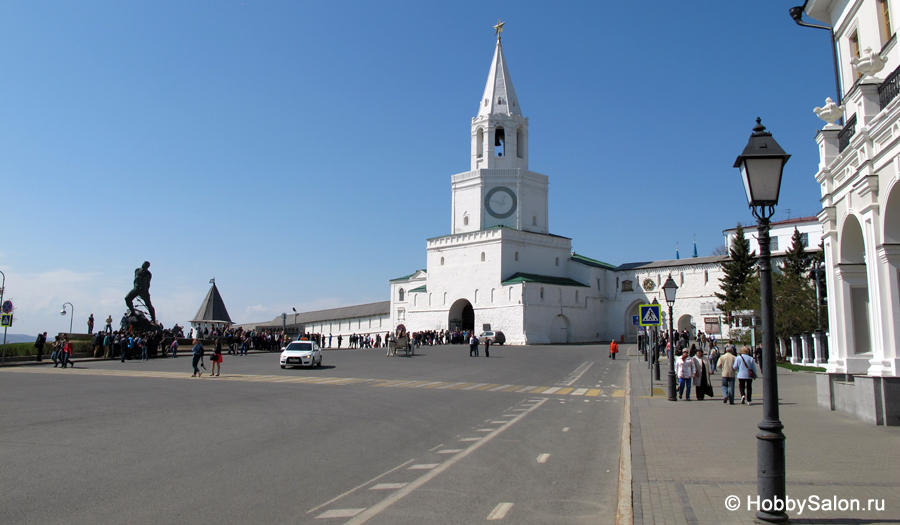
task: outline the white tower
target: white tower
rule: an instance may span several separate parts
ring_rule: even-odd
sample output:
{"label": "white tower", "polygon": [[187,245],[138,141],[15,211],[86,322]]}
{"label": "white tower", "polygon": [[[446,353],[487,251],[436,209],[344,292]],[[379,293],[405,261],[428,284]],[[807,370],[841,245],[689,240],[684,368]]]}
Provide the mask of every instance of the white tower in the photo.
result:
{"label": "white tower", "polygon": [[472,121],[471,171],[452,176],[452,233],[456,234],[497,227],[505,227],[539,233],[548,233],[548,177],[528,170],[528,119],[522,115],[503,52],[499,33],[503,28],[498,27],[497,43],[483,96],[479,102],[479,111]]}

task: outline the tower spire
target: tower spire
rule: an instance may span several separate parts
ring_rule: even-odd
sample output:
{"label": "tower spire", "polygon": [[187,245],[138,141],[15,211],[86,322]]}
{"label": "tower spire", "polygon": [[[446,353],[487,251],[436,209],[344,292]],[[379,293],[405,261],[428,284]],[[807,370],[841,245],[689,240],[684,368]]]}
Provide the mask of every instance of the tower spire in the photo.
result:
{"label": "tower spire", "polygon": [[523,116],[513,86],[502,48],[500,34],[503,30],[502,26],[506,23],[498,20],[498,24],[494,26],[497,37],[497,42],[483,97],[479,109],[478,116],[497,114],[512,116]]}

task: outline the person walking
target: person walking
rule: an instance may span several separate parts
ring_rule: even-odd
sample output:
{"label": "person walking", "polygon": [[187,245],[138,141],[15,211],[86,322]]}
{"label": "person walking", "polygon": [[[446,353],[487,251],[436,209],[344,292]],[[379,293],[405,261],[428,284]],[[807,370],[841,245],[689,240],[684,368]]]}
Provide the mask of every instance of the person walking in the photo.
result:
{"label": "person walking", "polygon": [[616,355],[619,351],[619,349],[618,345],[615,340],[612,340],[610,344],[609,355],[610,358],[614,360],[616,359]]}
{"label": "person walking", "polygon": [[46,338],[47,332],[42,333],[38,335],[34,345],[37,351],[37,362],[42,362],[42,357],[44,345],[46,342]]}
{"label": "person walking", "polygon": [[695,392],[697,400],[703,400],[707,396],[711,397],[714,395],[709,376],[709,367],[708,362],[704,357],[704,350],[698,349],[696,354],[693,358],[696,366],[696,374],[694,378]]}
{"label": "person walking", "polygon": [[223,360],[222,346],[220,339],[217,339],[215,349],[210,361],[212,362],[210,376],[219,376],[221,369],[221,364]]}
{"label": "person walking", "polygon": [[752,401],[752,382],[757,376],[757,370],[756,365],[751,356],[749,348],[743,346],[740,351],[740,355],[735,360],[733,365],[739,384],[739,388],[741,395],[741,404],[745,404],[750,405]]}
{"label": "person walking", "polygon": [[66,365],[71,365],[72,368],[74,368],[74,361],[72,360],[73,352],[73,344],[65,336],[63,347],[63,368],[66,368]]}
{"label": "person walking", "polygon": [[487,337],[485,337],[484,344],[485,353],[485,357],[489,357],[489,349],[491,345],[491,339]]}
{"label": "person walking", "polygon": [[723,403],[734,404],[735,371],[733,365],[736,358],[733,352],[726,351],[718,360],[717,364],[721,371],[721,382],[723,398]]}
{"label": "person walking", "polygon": [[681,399],[686,392],[686,400],[690,402],[690,396],[692,379],[696,375],[696,362],[689,356],[689,351],[684,349],[681,357],[675,363],[675,369],[676,375],[679,381],[678,392],[679,399]]}
{"label": "person walking", "polygon": [[203,373],[199,371],[198,365],[201,361],[204,353],[204,349],[202,345],[197,338],[192,341],[194,345],[192,349],[192,353],[193,357],[192,361],[193,373],[191,377],[201,377]]}
{"label": "person walking", "polygon": [[719,358],[719,354],[718,350],[715,346],[711,344],[709,350],[708,363],[709,361],[709,371],[710,375],[714,375],[715,370],[717,367],[717,362]]}

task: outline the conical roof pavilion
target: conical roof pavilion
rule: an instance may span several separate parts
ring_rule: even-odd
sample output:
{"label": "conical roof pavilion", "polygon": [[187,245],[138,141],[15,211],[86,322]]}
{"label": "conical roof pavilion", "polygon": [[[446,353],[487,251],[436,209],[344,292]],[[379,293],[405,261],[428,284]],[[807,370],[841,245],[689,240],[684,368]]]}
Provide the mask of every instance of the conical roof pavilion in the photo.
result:
{"label": "conical roof pavilion", "polygon": [[224,302],[215,284],[215,279],[211,280],[212,285],[209,291],[195,316],[191,321],[193,323],[222,323],[233,324],[225,306]]}

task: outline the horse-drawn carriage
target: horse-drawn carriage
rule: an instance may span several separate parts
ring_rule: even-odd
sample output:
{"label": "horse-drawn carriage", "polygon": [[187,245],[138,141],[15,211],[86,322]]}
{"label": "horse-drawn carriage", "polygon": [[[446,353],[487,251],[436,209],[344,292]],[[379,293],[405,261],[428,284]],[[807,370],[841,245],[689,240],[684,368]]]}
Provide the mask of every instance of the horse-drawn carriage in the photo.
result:
{"label": "horse-drawn carriage", "polygon": [[404,325],[400,324],[392,335],[393,336],[388,342],[388,356],[396,356],[397,351],[404,351],[406,356],[414,355],[414,351],[411,334],[406,329]]}

